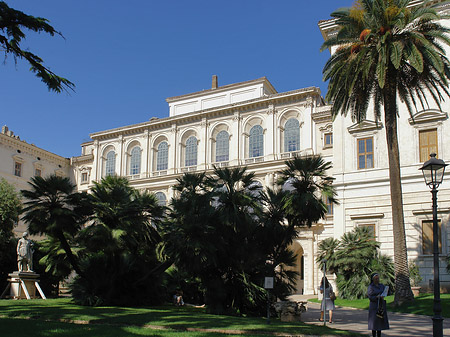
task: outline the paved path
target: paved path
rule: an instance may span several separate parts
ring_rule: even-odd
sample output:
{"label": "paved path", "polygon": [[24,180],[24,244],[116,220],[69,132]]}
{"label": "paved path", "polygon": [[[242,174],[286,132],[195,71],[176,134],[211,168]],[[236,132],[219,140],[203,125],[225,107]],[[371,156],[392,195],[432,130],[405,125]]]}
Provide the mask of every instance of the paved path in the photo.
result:
{"label": "paved path", "polygon": [[[382,331],[382,336],[400,336],[404,337],[411,336],[432,336],[432,322],[431,317],[427,316],[388,312],[390,325],[390,329]],[[368,311],[366,310],[343,307],[336,307],[333,313],[333,319],[334,323],[330,324],[327,321],[327,325],[334,328],[366,334],[371,336],[371,332],[367,328],[367,323]],[[320,304],[308,302],[308,310],[302,314],[302,321],[311,324],[323,325],[323,322],[319,322],[318,319],[320,316]],[[450,336],[450,318],[444,319],[444,336]],[[294,299],[297,300],[306,300],[304,299]]]}

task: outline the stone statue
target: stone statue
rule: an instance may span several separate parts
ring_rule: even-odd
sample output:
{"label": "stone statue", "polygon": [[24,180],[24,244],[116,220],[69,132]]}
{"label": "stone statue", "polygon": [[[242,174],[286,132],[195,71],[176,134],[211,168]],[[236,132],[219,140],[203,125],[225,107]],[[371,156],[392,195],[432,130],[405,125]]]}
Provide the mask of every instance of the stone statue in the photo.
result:
{"label": "stone statue", "polygon": [[24,271],[32,272],[33,266],[33,245],[32,241],[28,239],[28,233],[24,232],[21,239],[18,242],[17,248],[18,262],[18,268],[19,272]]}

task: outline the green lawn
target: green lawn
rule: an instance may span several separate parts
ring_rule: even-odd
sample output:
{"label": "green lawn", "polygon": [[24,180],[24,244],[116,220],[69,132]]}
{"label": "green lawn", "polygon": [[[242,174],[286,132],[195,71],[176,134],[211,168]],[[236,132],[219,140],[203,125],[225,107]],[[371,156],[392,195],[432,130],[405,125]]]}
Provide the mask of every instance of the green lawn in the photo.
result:
{"label": "green lawn", "polygon": [[[394,297],[393,295],[386,297],[386,299],[388,306],[388,310],[394,312],[409,313],[422,315],[433,316],[433,294],[424,294],[415,298],[414,302],[406,303],[399,307],[393,307],[392,302],[393,304]],[[337,298],[335,302],[336,305],[346,307],[350,307],[362,309],[368,309],[369,305],[369,299],[353,300],[346,300]],[[450,319],[450,294],[441,294],[441,298],[442,316]],[[317,303],[320,302],[316,299],[309,300]]]}
{"label": "green lawn", "polygon": [[[159,336],[166,337],[179,336],[183,337],[192,336],[211,336],[232,335],[234,330],[242,330],[247,332],[246,336],[262,336],[272,332],[283,333],[294,335],[302,334],[311,335],[330,335],[361,336],[350,332],[336,330],[321,326],[309,325],[300,322],[292,323],[283,323],[276,319],[272,319],[269,326],[264,318],[252,318],[211,315],[206,313],[204,308],[166,306],[133,308],[127,307],[84,307],[73,304],[70,299],[50,299],[48,300],[0,300],[0,323],[2,335],[19,337],[24,336],[81,336],[85,337],[104,336]],[[188,331],[191,329],[206,329],[214,331]]]}

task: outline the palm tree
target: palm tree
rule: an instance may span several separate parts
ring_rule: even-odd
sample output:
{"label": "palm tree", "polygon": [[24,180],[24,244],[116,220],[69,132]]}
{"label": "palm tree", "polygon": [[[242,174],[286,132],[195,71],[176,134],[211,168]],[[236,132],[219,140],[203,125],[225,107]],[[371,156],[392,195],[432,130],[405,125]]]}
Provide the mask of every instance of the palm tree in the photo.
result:
{"label": "palm tree", "polygon": [[309,227],[315,222],[324,217],[327,211],[327,207],[323,199],[327,197],[330,202],[337,203],[335,197],[336,193],[332,185],[334,178],[327,175],[327,170],[331,169],[331,163],[327,162],[320,156],[310,156],[308,157],[296,157],[293,159],[285,162],[287,168],[279,172],[280,176],[277,184],[281,187],[291,192],[286,195],[284,203],[286,217],[289,223],[295,227]]}
{"label": "palm tree", "polygon": [[256,277],[260,266],[264,266],[266,258],[262,253],[262,248],[257,238],[262,229],[261,223],[262,207],[261,199],[262,185],[256,180],[254,172],[247,172],[247,167],[225,168],[214,167],[214,176],[209,180],[215,202],[214,203],[217,219],[220,226],[219,230],[227,248],[222,251],[220,256],[222,264],[224,286],[227,292],[227,303],[233,310],[237,310],[242,313],[257,309],[259,303],[265,298],[265,294]]}
{"label": "palm tree", "polygon": [[297,229],[292,225],[286,224],[283,203],[286,197],[287,191],[279,190],[273,190],[268,187],[262,195],[264,210],[262,221],[263,230],[259,231],[260,235],[258,241],[262,243],[263,247],[263,251],[267,257],[266,264],[267,270],[265,275],[274,275],[275,282],[272,294],[281,300],[283,300],[295,290],[295,283],[299,273],[292,268],[296,266],[297,255],[291,248],[291,244],[297,236]]}
{"label": "palm tree", "polygon": [[330,237],[319,242],[318,247],[318,255],[316,261],[319,265],[319,269],[323,269],[326,260],[326,266],[327,270],[331,273],[335,273],[337,268],[336,262],[336,252],[339,246],[339,240],[334,238]]}
{"label": "palm tree", "polygon": [[438,20],[442,18],[426,1],[411,7],[412,0],[360,0],[353,7],[340,9],[331,14],[339,28],[338,34],[328,39],[322,46],[322,50],[331,47],[338,47],[323,69],[324,80],[329,82],[326,100],[333,102],[332,111],[333,116],[350,113],[353,119],[360,122],[365,119],[369,103],[373,103],[376,121],[381,120],[381,111],[383,107],[388,151],[390,185],[393,223],[396,284],[395,303],[414,298],[410,288],[404,222],[397,129],[398,97],[405,104],[411,116],[419,103],[424,109],[428,103],[426,94],[430,95],[439,108],[444,93],[449,96],[447,79],[450,72],[450,66],[442,45],[450,45],[450,41],[447,35],[449,30],[441,25]]}
{"label": "palm tree", "polygon": [[64,250],[71,265],[78,275],[83,276],[84,274],[80,268],[79,263],[69,244],[69,240],[77,234],[81,227],[86,216],[85,207],[82,207],[86,196],[75,192],[75,186],[71,183],[69,178],[55,175],[51,175],[45,178],[37,176],[32,178],[29,183],[31,190],[22,190],[21,192],[25,199],[23,220],[28,223],[28,229],[31,234],[38,234],[45,235],[58,240]]}
{"label": "palm tree", "polygon": [[90,223],[78,233],[78,241],[82,248],[79,253],[83,268],[89,275],[89,279],[76,279],[73,285],[73,296],[80,303],[93,305],[98,304],[128,304],[151,303],[159,302],[161,298],[160,280],[165,269],[158,267],[162,264],[158,261],[156,248],[161,240],[159,232],[159,221],[163,214],[163,208],[159,205],[155,196],[146,192],[141,192],[131,187],[128,180],[124,177],[108,176],[99,183],[95,183],[89,195]]}
{"label": "palm tree", "polygon": [[187,173],[177,179],[177,183],[174,187],[177,196],[171,200],[169,216],[166,222],[163,222],[163,241],[161,250],[180,270],[194,277],[199,277],[206,291],[206,301],[209,311],[220,313],[224,312],[225,293],[220,265],[223,251],[226,245],[222,238],[218,220],[212,202],[211,190],[208,186],[206,174],[204,172],[199,174]]}

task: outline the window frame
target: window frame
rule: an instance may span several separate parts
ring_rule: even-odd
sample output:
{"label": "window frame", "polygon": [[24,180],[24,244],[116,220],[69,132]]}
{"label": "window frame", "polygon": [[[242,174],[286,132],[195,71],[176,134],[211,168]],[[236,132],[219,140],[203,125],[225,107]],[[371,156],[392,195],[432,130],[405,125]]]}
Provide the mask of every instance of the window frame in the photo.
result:
{"label": "window frame", "polygon": [[[262,126],[258,124],[257,125],[253,125],[250,129],[249,134],[248,145],[249,143],[248,154],[248,158],[252,158],[263,157],[264,155],[264,130]],[[258,132],[257,132],[253,130],[258,130]]]}
{"label": "window frame", "polygon": [[[163,207],[167,206],[167,202],[168,202],[166,194],[163,192],[159,191],[155,193],[155,198],[157,199],[158,203],[159,206],[163,206]],[[164,199],[159,197],[159,196],[163,196],[164,198]],[[164,203],[161,202],[164,201]]]}
{"label": "window frame", "polygon": [[[283,137],[284,145],[284,152],[295,152],[300,151],[300,121],[296,118],[292,117],[288,119],[284,125]],[[289,149],[291,145],[295,145],[293,149]],[[295,123],[295,125],[289,125],[287,124],[292,124]]]}
{"label": "window frame", "polygon": [[229,134],[226,130],[222,130],[217,133],[215,141],[215,162],[224,162],[229,161],[229,151],[230,139]]}
{"label": "window frame", "polygon": [[142,152],[141,147],[137,145],[132,148],[130,152],[130,156],[129,173],[131,176],[138,175],[141,173],[141,162]]}
{"label": "window frame", "polygon": [[[113,177],[116,173],[116,153],[114,149],[110,149],[106,154],[105,159],[105,177],[112,175]],[[109,155],[112,154],[111,156]]]}
{"label": "window frame", "polygon": [[185,144],[185,156],[184,161],[185,167],[196,166],[198,162],[198,142],[197,138],[193,135],[187,138]]}
{"label": "window frame", "polygon": [[[421,249],[422,255],[433,255],[433,220],[427,219],[422,219],[421,222]],[[442,239],[443,237],[442,220],[443,219],[439,218],[437,220],[439,229],[438,236],[439,241],[438,245],[439,249],[439,255],[443,254],[443,241]],[[430,228],[431,236],[429,240],[427,242],[427,247],[429,244],[429,247],[425,248],[425,240],[424,242],[425,237],[424,224],[430,224]]]}
{"label": "window frame", "polygon": [[[324,141],[323,148],[332,148],[333,146],[333,133],[331,132],[325,132],[324,135]],[[327,139],[328,137],[330,140],[330,141],[328,144]]]}
{"label": "window frame", "polygon": [[14,176],[21,177],[22,177],[23,173],[23,162],[16,160],[14,162]]}
{"label": "window frame", "polygon": [[[374,138],[371,134],[371,136],[358,137],[356,140],[356,149],[357,165],[357,169],[360,170],[365,170],[374,168],[375,166],[374,160],[375,156],[375,149]],[[370,152],[367,151],[367,140],[371,140],[372,144],[372,151]],[[368,164],[367,158],[370,154],[372,157],[372,166],[368,168],[367,162]],[[363,167],[360,166],[360,156],[364,156],[364,162],[365,166]],[[360,142],[364,140],[364,152],[360,152]]]}
{"label": "window frame", "polygon": [[[168,158],[169,146],[168,141],[164,140],[159,143],[157,147],[156,164],[156,171],[164,171],[168,169]],[[160,147],[165,146],[164,150]]]}
{"label": "window frame", "polygon": [[373,229],[372,231],[373,235],[372,239],[375,240],[377,239],[377,224],[374,222],[361,222],[363,223],[358,223],[358,227],[369,227]]}
{"label": "window frame", "polygon": [[[429,155],[434,152],[435,154],[436,152],[436,157],[439,157],[438,135],[438,128],[436,127],[430,127],[432,128],[427,128],[418,130],[419,154],[419,161],[421,162],[425,162],[430,159]],[[430,148],[433,148],[433,146],[429,145],[429,141],[427,146],[422,144],[422,139],[421,135],[426,134],[432,132],[434,132],[435,144],[434,143],[435,150]],[[427,149],[426,152],[426,156],[423,150]],[[426,137],[428,142],[430,137]],[[423,156],[421,155],[424,154]]]}

